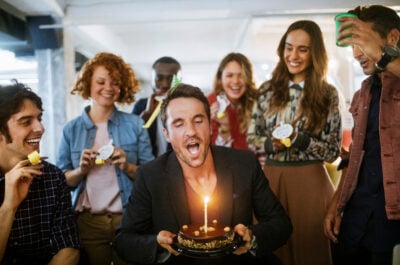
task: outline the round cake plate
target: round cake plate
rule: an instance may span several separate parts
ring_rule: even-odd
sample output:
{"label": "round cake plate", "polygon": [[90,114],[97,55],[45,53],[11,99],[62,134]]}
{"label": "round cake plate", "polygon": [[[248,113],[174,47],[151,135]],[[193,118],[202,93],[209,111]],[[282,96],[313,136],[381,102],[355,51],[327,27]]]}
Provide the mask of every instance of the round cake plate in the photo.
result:
{"label": "round cake plate", "polygon": [[240,238],[236,233],[233,242],[229,245],[222,248],[216,249],[207,250],[191,249],[181,245],[178,242],[177,237],[175,237],[171,247],[182,255],[193,258],[205,258],[222,257],[228,255],[241,246],[242,242],[241,236]]}

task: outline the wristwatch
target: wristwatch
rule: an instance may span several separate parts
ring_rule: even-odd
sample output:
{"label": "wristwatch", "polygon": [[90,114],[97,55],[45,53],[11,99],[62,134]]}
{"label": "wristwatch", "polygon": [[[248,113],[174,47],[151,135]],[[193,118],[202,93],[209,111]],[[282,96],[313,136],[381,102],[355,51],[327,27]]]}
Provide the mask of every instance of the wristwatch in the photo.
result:
{"label": "wristwatch", "polygon": [[384,71],[386,67],[391,61],[400,56],[400,49],[396,46],[388,45],[386,45],[383,47],[381,59],[378,61],[377,61],[375,65],[378,71],[380,72]]}

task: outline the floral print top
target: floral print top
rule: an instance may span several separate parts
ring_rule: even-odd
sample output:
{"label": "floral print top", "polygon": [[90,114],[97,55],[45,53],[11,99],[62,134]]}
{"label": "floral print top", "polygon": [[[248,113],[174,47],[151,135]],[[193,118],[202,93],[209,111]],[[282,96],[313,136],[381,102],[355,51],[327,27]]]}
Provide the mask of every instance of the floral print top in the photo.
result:
{"label": "floral print top", "polygon": [[[333,162],[338,157],[340,148],[341,138],[341,117],[339,107],[339,102],[338,93],[333,86],[329,86],[332,104],[325,124],[321,131],[316,134],[312,134],[304,128],[305,122],[305,118],[300,119],[295,125],[291,123],[294,119],[300,102],[303,90],[301,89],[289,88],[290,100],[284,109],[278,112],[267,113],[272,94],[269,82],[265,82],[261,87],[258,101],[254,106],[250,125],[247,138],[249,148],[254,151],[257,155],[265,154],[266,158],[266,164],[273,162],[296,162],[319,161]],[[297,133],[297,136],[291,146],[281,151],[274,151],[272,144],[272,131],[280,122],[292,124],[294,128]]]}

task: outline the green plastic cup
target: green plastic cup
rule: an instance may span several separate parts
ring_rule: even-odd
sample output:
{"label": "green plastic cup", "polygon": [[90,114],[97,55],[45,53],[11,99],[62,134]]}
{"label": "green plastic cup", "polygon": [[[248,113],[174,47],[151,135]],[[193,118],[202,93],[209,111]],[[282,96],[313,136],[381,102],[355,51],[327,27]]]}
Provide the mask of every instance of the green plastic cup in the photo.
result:
{"label": "green plastic cup", "polygon": [[[342,23],[339,20],[340,18],[345,17],[358,17],[354,14],[350,13],[340,13],[336,15],[334,19],[335,20],[336,28],[336,39],[337,39],[340,33],[339,30],[341,26]],[[336,45],[340,47],[344,47],[349,46],[348,44],[344,45],[340,45],[338,40],[336,40]],[[351,37],[351,35],[348,35],[344,37],[340,40]]]}

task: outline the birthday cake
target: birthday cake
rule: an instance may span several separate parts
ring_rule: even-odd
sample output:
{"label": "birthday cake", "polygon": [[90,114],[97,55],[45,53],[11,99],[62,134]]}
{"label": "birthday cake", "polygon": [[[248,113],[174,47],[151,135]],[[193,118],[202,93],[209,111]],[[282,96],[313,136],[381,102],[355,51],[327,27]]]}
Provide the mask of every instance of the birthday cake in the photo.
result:
{"label": "birthday cake", "polygon": [[177,239],[180,245],[190,249],[201,250],[209,250],[223,248],[230,245],[234,243],[235,234],[233,230],[228,226],[220,224],[215,220],[207,227],[207,232],[205,231],[204,226],[199,224],[187,225],[183,225],[181,229],[178,234]]}

